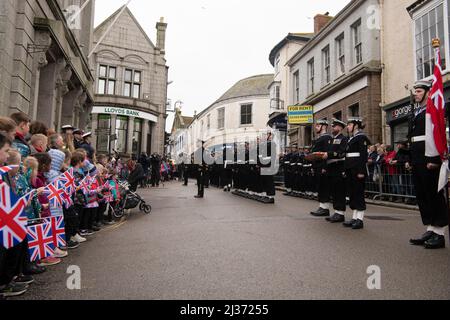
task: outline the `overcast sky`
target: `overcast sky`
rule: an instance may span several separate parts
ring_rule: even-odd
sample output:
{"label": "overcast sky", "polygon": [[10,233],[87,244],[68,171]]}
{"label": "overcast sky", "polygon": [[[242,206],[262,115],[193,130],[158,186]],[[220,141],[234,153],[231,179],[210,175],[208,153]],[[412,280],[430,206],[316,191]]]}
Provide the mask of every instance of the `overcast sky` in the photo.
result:
{"label": "overcast sky", "polygon": [[[328,12],[335,16],[350,0],[223,0],[166,0],[162,1],[144,0],[132,0],[129,7],[153,42],[156,43],[156,31],[155,26],[160,17],[164,17],[168,25],[166,40],[166,56],[169,67],[169,80],[174,82],[169,86],[168,98],[174,103],[179,100],[184,103],[182,110],[184,115],[193,115],[195,110],[199,113],[210,105],[240,79],[259,74],[274,73],[268,59],[271,49],[290,32],[313,32],[313,18],[315,14]],[[96,26],[126,2],[126,0],[96,0]],[[173,115],[171,114],[168,120],[167,130],[170,131]]]}

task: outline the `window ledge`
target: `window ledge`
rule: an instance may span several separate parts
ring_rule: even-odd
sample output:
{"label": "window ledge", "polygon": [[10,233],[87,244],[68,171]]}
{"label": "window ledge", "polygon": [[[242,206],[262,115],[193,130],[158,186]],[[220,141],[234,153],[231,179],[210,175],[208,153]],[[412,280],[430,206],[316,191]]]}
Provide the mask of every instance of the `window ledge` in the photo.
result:
{"label": "window ledge", "polygon": [[354,70],[363,65],[363,62],[361,62],[352,67],[349,71],[350,72],[354,71]]}

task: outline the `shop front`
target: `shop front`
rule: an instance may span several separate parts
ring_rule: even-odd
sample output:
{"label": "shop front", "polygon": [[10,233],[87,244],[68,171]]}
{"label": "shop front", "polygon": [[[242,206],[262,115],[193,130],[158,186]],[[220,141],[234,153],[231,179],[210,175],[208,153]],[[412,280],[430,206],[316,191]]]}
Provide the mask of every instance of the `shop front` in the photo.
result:
{"label": "shop front", "polygon": [[[391,133],[390,137],[387,137],[385,142],[394,145],[398,141],[407,139],[409,127],[409,118],[415,110],[416,107],[412,100],[413,99],[409,97],[391,104],[384,107],[384,111],[386,112],[386,122],[389,128]],[[447,116],[450,109],[449,110],[450,95],[450,82],[444,83],[444,93],[446,104]]]}
{"label": "shop front", "polygon": [[116,152],[125,157],[138,156],[143,152],[149,155],[152,153],[152,133],[158,120],[157,116],[143,111],[120,107],[94,106],[92,113],[92,123],[91,128],[96,137],[94,140],[96,150],[100,154],[111,154]]}
{"label": "shop front", "polygon": [[386,143],[393,145],[398,141],[407,139],[409,127],[409,118],[412,113],[415,105],[411,103],[411,99],[408,98],[396,103],[396,104],[385,107],[387,125],[390,127],[391,137],[387,139]]}

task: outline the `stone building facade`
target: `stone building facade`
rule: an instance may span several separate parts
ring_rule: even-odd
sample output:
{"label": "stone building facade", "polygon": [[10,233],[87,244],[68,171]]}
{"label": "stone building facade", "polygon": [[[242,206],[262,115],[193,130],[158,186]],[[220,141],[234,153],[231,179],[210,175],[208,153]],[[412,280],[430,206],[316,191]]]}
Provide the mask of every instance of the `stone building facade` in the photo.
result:
{"label": "stone building facade", "polygon": [[94,142],[99,153],[109,154],[116,151],[124,156],[138,155],[143,152],[150,154],[155,153],[164,154],[165,125],[167,116],[166,112],[168,73],[165,56],[165,37],[167,25],[162,19],[156,24],[157,34],[157,41],[155,46],[128,8],[121,8],[97,27],[94,32],[94,53],[91,62],[91,66],[94,71],[95,83],[95,104],[91,117],[91,128],[96,137]]}
{"label": "stone building facade", "polygon": [[[48,126],[57,130],[63,125],[68,124],[83,128],[87,125],[90,111],[93,103],[93,79],[88,60],[88,53],[91,48],[95,1],[79,0],[0,0],[0,115],[8,115],[14,112],[21,111],[28,114],[32,118],[43,122]],[[84,10],[74,19],[68,19],[68,15],[84,5]]]}

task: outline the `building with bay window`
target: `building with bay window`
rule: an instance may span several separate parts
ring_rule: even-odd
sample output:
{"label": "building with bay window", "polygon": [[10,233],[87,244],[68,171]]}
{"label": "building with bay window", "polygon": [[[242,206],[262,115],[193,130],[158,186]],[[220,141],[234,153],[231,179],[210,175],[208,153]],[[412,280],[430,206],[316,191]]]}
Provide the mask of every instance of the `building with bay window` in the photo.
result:
{"label": "building with bay window", "polygon": [[[148,154],[156,153],[163,154],[165,133],[168,70],[165,57],[165,36],[167,25],[162,19],[156,24],[157,34],[157,41],[155,46],[129,9],[121,10],[122,7],[97,27],[94,32],[94,44],[96,48],[92,62],[95,78],[95,102],[91,117],[91,128],[95,136],[95,147],[99,153],[109,154],[115,151],[124,156],[138,155],[144,152]],[[97,42],[104,37],[100,43]]]}
{"label": "building with bay window", "polygon": [[383,30],[382,34],[383,46],[383,89],[382,104],[384,111],[384,142],[391,144],[406,138],[408,131],[408,118],[415,108],[412,97],[414,83],[418,80],[432,80],[434,64],[434,51],[431,44],[433,38],[439,38],[441,42],[441,50],[445,100],[448,101],[450,97],[450,68],[449,64],[450,54],[449,50],[450,32],[450,0],[398,0],[394,1],[383,1]]}

